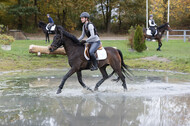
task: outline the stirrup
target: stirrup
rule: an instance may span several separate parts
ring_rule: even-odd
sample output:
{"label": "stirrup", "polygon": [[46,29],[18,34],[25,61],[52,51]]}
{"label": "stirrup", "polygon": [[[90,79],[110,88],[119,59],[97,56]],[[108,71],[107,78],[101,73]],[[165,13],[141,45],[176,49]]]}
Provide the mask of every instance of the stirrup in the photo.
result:
{"label": "stirrup", "polygon": [[96,67],[93,65],[90,69],[91,71],[98,70],[98,67]]}

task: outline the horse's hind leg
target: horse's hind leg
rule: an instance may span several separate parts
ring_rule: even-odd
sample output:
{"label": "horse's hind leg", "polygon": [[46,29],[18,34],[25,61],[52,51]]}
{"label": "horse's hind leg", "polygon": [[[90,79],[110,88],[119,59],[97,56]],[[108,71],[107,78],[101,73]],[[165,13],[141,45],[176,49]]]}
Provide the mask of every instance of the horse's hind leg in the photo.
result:
{"label": "horse's hind leg", "polygon": [[125,92],[127,89],[125,78],[125,77],[121,71],[122,70],[118,71],[117,73],[119,77],[123,83],[122,85],[124,89]]}
{"label": "horse's hind leg", "polygon": [[87,90],[89,90],[93,92],[92,89],[91,89],[85,85],[83,81],[82,80],[82,75],[81,71],[78,71],[77,73],[77,77],[79,82],[83,88],[87,88]]}
{"label": "horse's hind leg", "polygon": [[[108,66],[104,66],[104,67],[99,68],[101,73],[103,77],[96,85],[94,89],[95,91],[99,89],[98,88],[106,79],[110,77],[110,75],[109,77],[106,71],[106,67]],[[112,73],[111,75],[113,75]]]}
{"label": "horse's hind leg", "polygon": [[[125,77],[122,72],[121,67],[122,66],[116,65],[112,66],[114,65],[110,66],[114,69],[115,73],[119,74],[118,75],[118,79],[116,80],[122,79],[120,80],[124,83],[122,85],[124,89],[125,92],[127,89],[125,78]],[[117,62],[117,64],[118,64],[118,63]]]}

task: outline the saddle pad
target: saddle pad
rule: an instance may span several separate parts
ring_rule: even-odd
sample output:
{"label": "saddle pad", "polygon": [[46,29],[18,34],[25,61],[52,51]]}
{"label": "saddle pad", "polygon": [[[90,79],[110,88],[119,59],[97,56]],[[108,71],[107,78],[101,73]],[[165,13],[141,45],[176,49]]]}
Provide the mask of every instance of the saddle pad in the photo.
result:
{"label": "saddle pad", "polygon": [[[151,31],[152,30],[147,29],[146,32],[146,34],[152,36]],[[157,29],[155,34],[156,36],[157,33]]]}
{"label": "saddle pad", "polygon": [[151,30],[147,29],[146,34],[148,35],[152,35],[151,32]]}
{"label": "saddle pad", "polygon": [[[107,58],[107,54],[106,50],[102,47],[100,48],[96,51],[97,58],[95,59],[97,60],[103,60]],[[89,56],[87,56],[86,51],[88,53],[87,49],[88,51],[88,47],[85,46],[84,54],[84,58],[85,56],[86,60],[90,60]]]}
{"label": "saddle pad", "polygon": [[[53,25],[50,30],[51,31],[55,31],[55,29],[56,25]],[[47,30],[49,30],[47,26],[48,26],[47,24],[46,29]]]}

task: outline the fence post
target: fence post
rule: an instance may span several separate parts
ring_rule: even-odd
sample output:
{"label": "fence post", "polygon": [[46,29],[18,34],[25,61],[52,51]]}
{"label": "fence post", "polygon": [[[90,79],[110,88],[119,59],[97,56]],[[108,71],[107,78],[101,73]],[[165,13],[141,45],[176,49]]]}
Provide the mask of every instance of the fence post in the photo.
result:
{"label": "fence post", "polygon": [[186,42],[186,30],[184,30],[184,42]]}
{"label": "fence post", "polygon": [[168,43],[168,40],[169,32],[167,31],[166,39]]}

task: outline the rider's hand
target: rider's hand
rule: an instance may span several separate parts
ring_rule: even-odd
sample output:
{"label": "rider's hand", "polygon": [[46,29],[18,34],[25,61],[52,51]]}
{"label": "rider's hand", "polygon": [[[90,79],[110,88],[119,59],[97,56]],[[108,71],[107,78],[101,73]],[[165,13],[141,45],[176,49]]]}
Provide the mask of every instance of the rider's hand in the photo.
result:
{"label": "rider's hand", "polygon": [[81,43],[82,44],[86,43],[86,40],[82,40]]}

